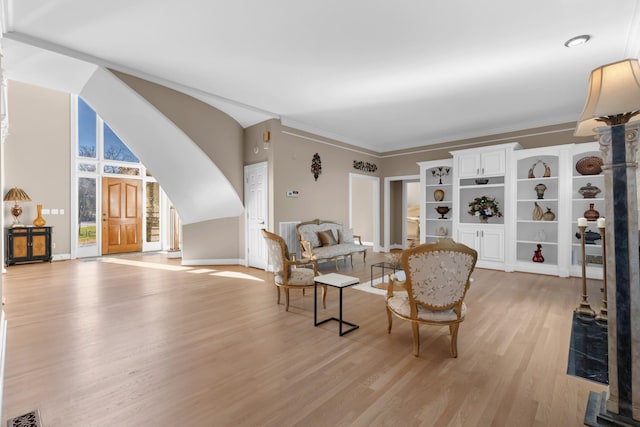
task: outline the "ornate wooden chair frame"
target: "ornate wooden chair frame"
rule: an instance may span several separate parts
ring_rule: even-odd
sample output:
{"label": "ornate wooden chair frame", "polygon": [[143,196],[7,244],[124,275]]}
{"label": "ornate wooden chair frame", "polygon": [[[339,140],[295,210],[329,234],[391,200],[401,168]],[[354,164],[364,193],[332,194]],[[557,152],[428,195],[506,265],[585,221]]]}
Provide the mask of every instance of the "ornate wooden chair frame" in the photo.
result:
{"label": "ornate wooden chair frame", "polygon": [[[274,269],[274,281],[277,291],[277,304],[280,304],[280,288],[284,289],[285,299],[285,310],[288,311],[290,299],[289,292],[290,289],[302,289],[304,294],[305,288],[314,288],[314,278],[318,276],[317,261],[308,259],[298,260],[291,260],[286,243],[283,238],[262,228],[261,233],[266,240],[269,251],[271,263]],[[322,303],[324,308],[326,308],[326,285],[319,285],[322,289]],[[308,268],[310,265],[312,269]]]}
{"label": "ornate wooden chair frame", "polygon": [[[401,259],[406,278],[404,281],[399,281],[396,275],[392,275],[386,298],[386,308],[388,319],[388,334],[392,330],[392,315],[411,322],[413,335],[413,355],[419,356],[419,324],[448,326],[451,337],[450,355],[457,358],[457,340],[459,325],[465,318],[466,306],[463,301],[471,282],[471,276],[477,260],[477,251],[447,238],[443,238],[434,243],[425,244],[403,251]],[[407,293],[394,296],[393,289],[397,286],[403,286]]]}

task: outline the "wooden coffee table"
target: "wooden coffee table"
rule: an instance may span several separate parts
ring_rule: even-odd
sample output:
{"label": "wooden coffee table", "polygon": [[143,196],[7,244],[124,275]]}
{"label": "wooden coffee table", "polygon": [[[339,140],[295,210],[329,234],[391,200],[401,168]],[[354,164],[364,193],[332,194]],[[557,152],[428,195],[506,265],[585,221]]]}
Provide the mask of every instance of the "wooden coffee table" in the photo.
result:
{"label": "wooden coffee table", "polygon": [[[353,323],[343,320],[343,289],[359,283],[359,278],[348,276],[335,273],[328,274],[317,276],[314,280],[314,326],[318,326],[325,323],[333,320],[339,322],[339,335],[342,336],[359,328],[359,326]],[[334,287],[339,289],[339,318],[331,317],[318,322],[317,318],[317,285],[319,284]],[[347,330],[343,330],[343,323],[351,327]]]}

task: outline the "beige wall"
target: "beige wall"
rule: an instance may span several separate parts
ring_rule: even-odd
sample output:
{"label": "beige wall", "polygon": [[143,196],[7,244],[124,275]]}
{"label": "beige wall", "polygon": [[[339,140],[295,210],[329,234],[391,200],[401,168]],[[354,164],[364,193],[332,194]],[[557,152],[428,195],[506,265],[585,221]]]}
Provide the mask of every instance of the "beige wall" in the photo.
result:
{"label": "beige wall", "polygon": [[[47,225],[54,226],[52,237],[54,254],[70,254],[70,96],[65,93],[12,81],[8,81],[9,133],[4,148],[4,166],[5,186],[3,196],[9,188],[16,186],[26,191],[32,201],[20,204],[23,209],[22,224],[30,225],[36,216],[36,204],[42,204],[44,209],[64,209],[64,215],[44,215]],[[10,203],[5,203],[4,220],[6,225],[10,225],[13,220],[9,210]]]}
{"label": "beige wall", "polygon": [[356,235],[360,235],[363,242],[373,243],[374,237],[373,230],[374,226],[373,217],[374,209],[378,208],[374,204],[374,181],[368,177],[364,177],[358,174],[353,174],[351,179],[352,191],[352,222],[351,227]]}
{"label": "beige wall", "polygon": [[[373,162],[379,166],[379,160],[370,155],[354,151],[350,146],[284,127],[277,127],[272,133],[272,157],[269,165],[273,173],[273,224],[276,230],[280,221],[304,221],[316,218],[336,221],[345,225],[349,225],[349,173],[361,173],[353,168],[353,160]],[[316,182],[311,172],[311,163],[314,153],[321,155],[322,171]],[[298,190],[299,198],[286,198],[286,190]],[[378,172],[365,174],[371,176],[378,176]]]}
{"label": "beige wall", "polygon": [[[194,98],[168,88],[124,74],[115,72],[117,76],[133,89],[141,95],[181,129],[210,157],[231,183],[242,200],[244,188],[243,181],[243,159],[244,155],[243,138],[243,129],[236,121],[224,113]],[[231,260],[244,258],[244,214],[236,218],[228,218],[187,225],[183,226],[183,262],[194,260]],[[216,241],[225,243],[216,245]]]}

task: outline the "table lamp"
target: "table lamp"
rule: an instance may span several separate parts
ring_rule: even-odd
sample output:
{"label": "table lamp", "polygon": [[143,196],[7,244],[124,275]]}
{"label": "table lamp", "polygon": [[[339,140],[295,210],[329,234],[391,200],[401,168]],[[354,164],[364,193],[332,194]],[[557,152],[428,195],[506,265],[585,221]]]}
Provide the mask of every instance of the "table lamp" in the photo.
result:
{"label": "table lamp", "polygon": [[11,207],[11,212],[14,218],[13,222],[12,227],[18,227],[23,226],[20,222],[20,217],[22,213],[22,208],[18,204],[18,202],[30,202],[31,200],[24,190],[16,187],[12,187],[6,194],[3,199],[5,202],[10,201],[14,202],[14,206]]}

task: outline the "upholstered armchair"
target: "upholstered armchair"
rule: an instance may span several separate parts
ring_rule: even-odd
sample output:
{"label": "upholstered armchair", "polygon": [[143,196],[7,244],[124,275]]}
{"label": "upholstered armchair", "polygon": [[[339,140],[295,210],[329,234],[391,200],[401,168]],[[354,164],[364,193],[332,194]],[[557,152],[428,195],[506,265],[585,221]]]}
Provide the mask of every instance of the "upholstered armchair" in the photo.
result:
{"label": "upholstered armchair", "polygon": [[[302,289],[304,295],[304,289],[314,287],[314,279],[317,274],[317,260],[301,260],[297,261],[290,259],[289,253],[286,243],[283,238],[275,234],[262,229],[262,234],[266,241],[269,253],[270,263],[274,271],[274,281],[277,291],[277,304],[280,304],[280,288],[283,288],[285,296],[285,310],[288,311],[290,298],[289,293],[289,289]],[[326,308],[326,285],[319,285],[322,289],[322,306]]]}
{"label": "upholstered armchair", "polygon": [[[398,280],[402,275],[392,275],[386,298],[386,308],[388,319],[388,332],[391,332],[393,315],[411,322],[413,335],[413,355],[419,357],[419,325],[448,326],[451,337],[450,355],[457,358],[457,340],[459,325],[465,319],[466,307],[464,299],[471,282],[470,277],[477,261],[477,251],[444,237],[435,243],[425,244],[403,251],[401,259],[405,280]],[[394,288],[403,286],[406,292],[394,294]]]}

